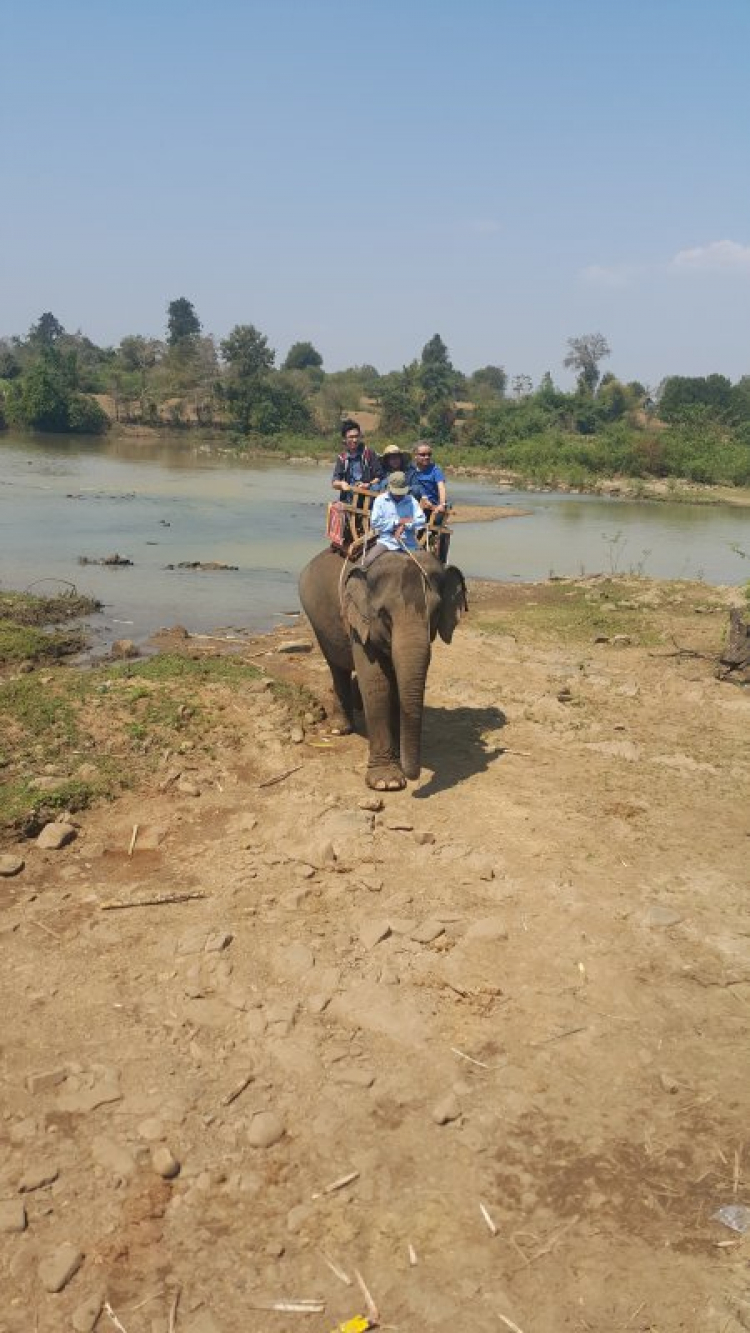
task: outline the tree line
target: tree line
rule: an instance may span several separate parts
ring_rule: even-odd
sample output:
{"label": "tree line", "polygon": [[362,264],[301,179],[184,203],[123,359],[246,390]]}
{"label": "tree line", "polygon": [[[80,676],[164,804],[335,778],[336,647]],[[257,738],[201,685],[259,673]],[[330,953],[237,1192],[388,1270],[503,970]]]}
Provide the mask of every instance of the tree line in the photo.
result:
{"label": "tree line", "polygon": [[624,472],[634,475],[683,475],[697,480],[750,484],[750,374],[733,383],[720,373],[703,377],[669,376],[655,390],[602,369],[612,352],[601,332],[569,338],[561,364],[575,375],[575,387],[567,392],[557,386],[549,370],[536,386],[527,374],[508,375],[502,364],[489,364],[466,375],[454,367],[445,341],[436,333],[408,365],[385,374],[368,364],[326,373],[321,355],[310,341],[295,341],[280,366],[266,336],[252,324],[238,324],[220,341],[206,334],[192,302],[183,296],[169,302],[163,340],[131,333],[115,347],[99,347],[81,332],[69,333],[51,312],[43,313],[26,335],[0,338],[0,424],[53,432],[102,433],[114,421],[178,428],[192,426],[231,431],[235,439],[260,443],[285,437],[330,437],[345,414],[368,408],[377,415],[379,438],[402,441],[421,435],[443,446],[539,477]]}

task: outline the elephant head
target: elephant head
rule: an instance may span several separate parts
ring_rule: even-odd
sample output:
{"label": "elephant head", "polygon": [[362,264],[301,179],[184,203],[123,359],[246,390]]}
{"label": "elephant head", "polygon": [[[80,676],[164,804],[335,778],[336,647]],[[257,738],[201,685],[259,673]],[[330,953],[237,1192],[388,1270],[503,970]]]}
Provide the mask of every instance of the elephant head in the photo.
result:
{"label": "elephant head", "polygon": [[445,567],[430,554],[420,553],[415,559],[396,552],[379,556],[367,569],[355,568],[346,579],[342,592],[342,612],[350,635],[355,667],[364,705],[371,748],[368,782],[376,787],[403,785],[403,777],[377,779],[378,766],[391,773],[395,765],[407,779],[418,778],[421,766],[421,735],[425,682],[435,635],[449,644],[467,601],[464,577],[456,567]]}

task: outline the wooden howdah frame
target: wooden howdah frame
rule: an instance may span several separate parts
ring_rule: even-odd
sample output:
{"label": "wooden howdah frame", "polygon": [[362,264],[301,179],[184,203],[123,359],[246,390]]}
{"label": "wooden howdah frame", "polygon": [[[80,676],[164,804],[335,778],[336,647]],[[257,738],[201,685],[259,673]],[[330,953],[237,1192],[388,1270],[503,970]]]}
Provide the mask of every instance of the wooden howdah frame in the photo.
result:
{"label": "wooden howdah frame", "polygon": [[[339,500],[330,502],[327,507],[326,535],[331,547],[343,554],[355,557],[376,539],[370,524],[370,514],[376,495],[366,487],[354,486],[350,489],[354,499],[350,501]],[[417,533],[417,541],[423,548],[428,550],[446,564],[452,531],[446,522],[436,523],[434,513],[430,513],[424,528]]]}

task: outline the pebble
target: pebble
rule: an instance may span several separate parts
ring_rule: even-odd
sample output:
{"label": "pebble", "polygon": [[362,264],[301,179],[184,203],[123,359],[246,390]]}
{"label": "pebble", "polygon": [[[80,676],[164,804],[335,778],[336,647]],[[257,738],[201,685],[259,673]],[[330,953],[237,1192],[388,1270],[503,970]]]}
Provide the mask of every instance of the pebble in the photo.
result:
{"label": "pebble", "polygon": [[437,1103],[432,1112],[432,1118],[436,1124],[441,1125],[449,1123],[458,1119],[461,1115],[461,1107],[456,1094],[452,1092],[448,1094]]}
{"label": "pebble", "polygon": [[665,1092],[673,1095],[679,1091],[680,1085],[678,1079],[662,1071],[659,1075],[659,1081],[662,1088]]}
{"label": "pebble", "polygon": [[373,948],[379,943],[388,938],[391,933],[391,928],[389,922],[382,920],[375,920],[363,924],[360,929],[360,939],[365,948],[369,950]]}
{"label": "pebble", "polygon": [[414,841],[419,845],[425,846],[434,844],[436,840],[435,834],[429,831],[418,831],[414,833]]}
{"label": "pebble", "polygon": [[67,1076],[67,1070],[63,1069],[56,1069],[54,1070],[32,1074],[27,1077],[26,1082],[27,1090],[33,1095],[37,1094],[59,1085],[64,1082]]}
{"label": "pebble", "polygon": [[379,797],[373,796],[371,797],[363,797],[358,802],[358,808],[365,811],[376,813],[384,810],[384,800]]}
{"label": "pebble", "polygon": [[279,645],[276,649],[277,653],[285,654],[308,653],[312,651],[312,646],[311,642],[304,640],[291,640]]}
{"label": "pebble", "polygon": [[26,1228],[27,1223],[26,1210],[22,1203],[14,1201],[0,1202],[0,1233],[16,1233],[23,1232]]}
{"label": "pebble", "polygon": [[60,1171],[56,1164],[36,1162],[26,1168],[18,1184],[19,1193],[30,1193],[56,1181]]}
{"label": "pebble", "polygon": [[221,930],[210,933],[205,941],[203,948],[206,953],[219,953],[228,948],[232,944],[233,936],[230,931]]}
{"label": "pebble", "polygon": [[103,1306],[103,1297],[100,1293],[89,1297],[79,1304],[73,1312],[71,1318],[72,1326],[76,1333],[91,1333],[95,1327]]}
{"label": "pebble", "polygon": [[21,857],[11,854],[0,855],[0,877],[12,877],[22,872],[26,864]]}
{"label": "pebble", "polygon": [[247,1136],[251,1146],[261,1148],[268,1148],[278,1142],[285,1135],[285,1128],[283,1122],[275,1112],[269,1111],[262,1111],[255,1114],[248,1127]]}
{"label": "pebble", "polygon": [[678,912],[671,908],[659,904],[655,904],[650,907],[646,913],[644,919],[644,924],[651,928],[667,928],[678,924],[683,921],[683,916]]}
{"label": "pebble", "polygon": [[356,1066],[345,1066],[337,1065],[330,1071],[330,1079],[333,1083],[366,1089],[371,1087],[375,1081],[375,1074],[372,1070]]}
{"label": "pebble", "polygon": [[161,1145],[152,1149],[151,1158],[151,1163],[155,1172],[164,1179],[173,1179],[179,1174],[181,1167],[180,1163],[173,1155],[167,1145]]}
{"label": "pebble", "polygon": [[445,927],[439,922],[428,919],[423,922],[414,929],[411,933],[411,939],[418,943],[425,944],[431,943],[445,933]]}
{"label": "pebble", "polygon": [[300,725],[296,725],[291,728],[289,735],[291,743],[300,744],[304,741],[305,737],[304,729]]}
{"label": "pebble", "polygon": [[165,1131],[163,1122],[159,1119],[155,1117],[150,1117],[140,1123],[137,1130],[139,1137],[151,1142],[156,1142],[163,1139]]}
{"label": "pebble", "polygon": [[68,1283],[78,1270],[84,1259],[84,1254],[69,1242],[65,1242],[56,1249],[40,1262],[38,1271],[41,1282],[46,1291],[50,1293],[60,1292]]}
{"label": "pebble", "polygon": [[314,1210],[307,1204],[299,1204],[292,1208],[288,1213],[286,1223],[288,1232],[296,1234],[303,1230],[306,1224],[314,1214]]}
{"label": "pebble", "polygon": [[62,822],[53,822],[44,826],[36,840],[36,845],[40,848],[46,850],[59,850],[73,840],[76,836],[76,830],[72,825]]}

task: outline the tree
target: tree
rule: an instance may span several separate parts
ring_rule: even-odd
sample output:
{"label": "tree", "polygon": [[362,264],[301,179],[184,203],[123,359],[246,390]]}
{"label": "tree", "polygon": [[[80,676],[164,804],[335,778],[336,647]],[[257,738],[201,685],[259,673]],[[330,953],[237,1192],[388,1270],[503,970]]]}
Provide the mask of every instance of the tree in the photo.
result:
{"label": "tree", "polygon": [[574,370],[577,376],[579,390],[593,395],[599,381],[599,362],[611,355],[611,349],[601,332],[568,339],[569,351],[563,363],[566,368]]}
{"label": "tree", "polygon": [[168,306],[167,341],[170,348],[175,348],[186,341],[195,338],[201,331],[201,324],[193,305],[187,298],[181,297],[170,302]]}
{"label": "tree", "polygon": [[712,415],[721,417],[732,408],[732,387],[730,382],[724,375],[713,374],[706,377],[669,376],[662,384],[659,395],[659,416],[666,421],[673,421],[679,418],[685,411],[698,406],[709,409]]}
{"label": "tree", "polygon": [[493,398],[503,398],[507,388],[507,373],[503,367],[495,365],[488,365],[473,372],[468,381],[468,392],[474,398],[487,401]]}
{"label": "tree", "polygon": [[28,336],[29,342],[38,348],[52,347],[57,340],[64,335],[65,331],[63,326],[52,313],[48,311],[42,314],[36,324],[32,325]]}
{"label": "tree", "polygon": [[419,368],[415,362],[399,371],[381,378],[378,393],[380,409],[380,431],[387,435],[397,435],[412,431],[418,432],[420,425],[420,409],[418,399],[418,388]]}
{"label": "tree", "polygon": [[267,338],[252,325],[238,325],[233,328],[228,337],[220,343],[221,354],[229,367],[230,379],[237,380],[257,379],[267,374],[272,370],[275,360],[275,351],[268,346]]}
{"label": "tree", "polygon": [[444,404],[453,400],[455,384],[455,372],[449,357],[447,347],[439,334],[435,334],[422,349],[419,377],[419,382],[422,393],[422,411],[427,413],[435,406]]}
{"label": "tree", "polygon": [[320,369],[323,364],[323,358],[310,341],[295,342],[291,347],[283,364],[283,370],[305,370],[311,368]]}
{"label": "tree", "polygon": [[513,378],[512,387],[515,396],[519,400],[530,395],[533,388],[533,382],[530,376],[526,374],[518,374]]}

